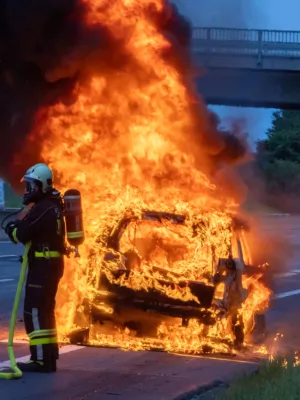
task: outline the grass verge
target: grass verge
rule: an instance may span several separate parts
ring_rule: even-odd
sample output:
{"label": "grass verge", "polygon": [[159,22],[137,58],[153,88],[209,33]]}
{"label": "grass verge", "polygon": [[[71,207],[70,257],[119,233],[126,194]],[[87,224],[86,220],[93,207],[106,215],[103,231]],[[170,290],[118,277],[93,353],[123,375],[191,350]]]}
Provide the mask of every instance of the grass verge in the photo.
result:
{"label": "grass verge", "polygon": [[300,369],[299,362],[292,361],[288,362],[282,358],[262,365],[256,374],[239,379],[231,384],[229,389],[224,392],[218,398],[221,400],[256,400],[260,399],[273,400],[300,400]]}

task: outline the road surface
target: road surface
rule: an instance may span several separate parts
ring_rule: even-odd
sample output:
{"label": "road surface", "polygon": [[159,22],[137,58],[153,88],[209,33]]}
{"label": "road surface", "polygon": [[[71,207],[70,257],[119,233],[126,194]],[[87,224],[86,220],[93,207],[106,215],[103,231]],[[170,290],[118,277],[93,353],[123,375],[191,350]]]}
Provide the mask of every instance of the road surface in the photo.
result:
{"label": "road surface", "polygon": [[[135,398],[143,399],[169,400],[179,398],[185,393],[195,390],[201,386],[208,385],[215,381],[227,381],[243,371],[251,371],[256,368],[258,360],[247,358],[225,359],[197,357],[187,357],[157,352],[123,352],[117,349],[88,348],[73,346],[67,346],[62,349],[62,353],[59,363],[59,372],[55,374],[28,374],[18,381],[0,381],[0,399],[11,400],[44,398],[61,400],[68,399],[116,399],[127,400]],[[274,346],[283,350],[298,349],[300,338],[299,306],[300,302],[300,218],[272,218],[266,225],[266,236],[269,232],[278,231],[292,243],[294,251],[287,269],[277,274],[275,282],[275,295],[267,316],[269,335],[268,344],[272,343],[277,332],[284,335],[279,341],[274,341]],[[0,369],[7,365],[6,341],[9,318],[16,288],[20,265],[16,260],[22,249],[9,243],[0,242]],[[23,343],[16,343],[16,357],[21,360],[28,357],[27,345]],[[24,335],[22,322],[18,322],[16,337]],[[21,309],[19,319],[22,319]]]}

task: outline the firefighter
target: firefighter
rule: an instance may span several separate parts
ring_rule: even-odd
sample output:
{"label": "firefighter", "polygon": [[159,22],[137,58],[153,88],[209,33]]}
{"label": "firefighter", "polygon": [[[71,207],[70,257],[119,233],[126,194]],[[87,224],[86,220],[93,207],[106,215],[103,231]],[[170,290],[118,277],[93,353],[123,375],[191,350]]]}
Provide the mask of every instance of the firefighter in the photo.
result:
{"label": "firefighter", "polygon": [[28,256],[28,271],[25,289],[24,312],[24,321],[26,332],[29,338],[31,358],[27,363],[17,363],[18,367],[25,372],[55,372],[58,355],[58,348],[55,315],[55,299],[60,279],[63,275],[64,265],[63,257],[65,245],[65,234],[61,195],[53,188],[53,175],[51,170],[46,164],[37,164],[27,171],[22,180],[26,186],[23,202],[25,206],[33,204],[30,210],[22,220],[11,222],[7,225],[5,231],[13,243],[31,244]]}

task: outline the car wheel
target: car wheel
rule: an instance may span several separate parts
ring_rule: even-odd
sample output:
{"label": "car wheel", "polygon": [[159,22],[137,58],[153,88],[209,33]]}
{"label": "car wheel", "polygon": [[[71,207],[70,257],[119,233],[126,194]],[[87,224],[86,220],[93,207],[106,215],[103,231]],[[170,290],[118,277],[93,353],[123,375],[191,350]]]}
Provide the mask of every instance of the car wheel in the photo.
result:
{"label": "car wheel", "polygon": [[254,317],[254,322],[253,327],[250,333],[251,342],[254,344],[262,344],[264,341],[266,337],[266,319],[265,314],[256,314]]}
{"label": "car wheel", "polygon": [[242,316],[233,316],[232,319],[232,330],[234,337],[234,345],[236,348],[240,348],[243,346],[245,337],[244,328],[244,324]]}

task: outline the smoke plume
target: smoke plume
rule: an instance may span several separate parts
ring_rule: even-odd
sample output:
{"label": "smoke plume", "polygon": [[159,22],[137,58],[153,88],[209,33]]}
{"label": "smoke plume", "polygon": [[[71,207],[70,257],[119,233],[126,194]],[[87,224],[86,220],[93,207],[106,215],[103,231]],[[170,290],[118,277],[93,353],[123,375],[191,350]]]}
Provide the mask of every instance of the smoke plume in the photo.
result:
{"label": "smoke plume", "polygon": [[[0,175],[9,180],[13,184],[18,181],[29,165],[40,161],[40,143],[35,140],[31,141],[25,152],[23,148],[25,142],[34,125],[38,127],[37,120],[45,118],[47,107],[60,101],[70,105],[74,99],[74,88],[78,85],[83,85],[93,76],[116,73],[126,69],[126,65],[135,63],[134,57],[125,50],[126,37],[118,38],[104,26],[86,22],[88,2],[81,0],[46,0],[42,2],[38,0],[0,0],[0,102],[0,147],[2,152],[0,162]],[[165,2],[163,9],[159,9],[149,2],[149,6],[143,9],[147,19],[151,20],[173,45],[162,55],[168,63],[173,63],[182,76],[187,75],[190,69],[190,44],[192,28],[188,20],[179,13],[176,7]],[[199,99],[194,99],[193,113],[198,137],[206,157],[205,163],[209,162],[211,170],[216,170],[221,164],[234,162],[244,156],[246,149],[240,140],[229,132],[222,133],[206,108]],[[136,79],[145,80],[141,67],[136,65]],[[110,0],[101,2],[104,11],[109,6]]]}

